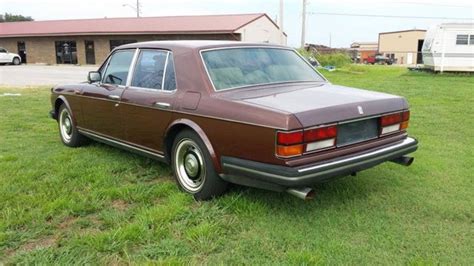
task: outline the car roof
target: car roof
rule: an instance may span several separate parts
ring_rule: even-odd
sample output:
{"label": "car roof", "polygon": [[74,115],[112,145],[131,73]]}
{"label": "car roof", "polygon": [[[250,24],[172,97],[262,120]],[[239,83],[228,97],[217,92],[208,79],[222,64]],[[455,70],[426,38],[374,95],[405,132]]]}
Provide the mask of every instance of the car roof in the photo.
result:
{"label": "car roof", "polygon": [[153,41],[133,43],[124,45],[118,47],[118,49],[141,48],[157,48],[173,50],[174,49],[183,49],[202,50],[207,49],[218,48],[248,46],[255,46],[272,47],[287,48],[289,47],[279,45],[264,43],[254,43],[235,41],[222,41],[200,40],[179,40],[177,41]]}

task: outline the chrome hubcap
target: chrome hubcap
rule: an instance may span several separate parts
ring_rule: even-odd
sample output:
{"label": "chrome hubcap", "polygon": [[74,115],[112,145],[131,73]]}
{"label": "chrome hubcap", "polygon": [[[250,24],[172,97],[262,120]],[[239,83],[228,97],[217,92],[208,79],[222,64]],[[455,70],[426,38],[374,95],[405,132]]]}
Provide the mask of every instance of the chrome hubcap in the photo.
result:
{"label": "chrome hubcap", "polygon": [[193,153],[188,153],[190,154],[187,154],[184,160],[184,165],[186,172],[191,179],[194,179],[198,174],[200,168],[198,159],[197,158]]}
{"label": "chrome hubcap", "polygon": [[60,114],[60,120],[59,118],[60,123],[60,127],[61,135],[64,140],[64,141],[69,142],[72,136],[73,131],[73,127],[71,118],[69,113],[67,109],[63,109],[61,113]]}
{"label": "chrome hubcap", "polygon": [[183,139],[177,145],[174,163],[178,180],[179,182],[185,190],[191,192],[195,192],[199,191],[202,187],[204,183],[206,170],[203,158],[202,152],[197,144],[193,141],[189,139]]}

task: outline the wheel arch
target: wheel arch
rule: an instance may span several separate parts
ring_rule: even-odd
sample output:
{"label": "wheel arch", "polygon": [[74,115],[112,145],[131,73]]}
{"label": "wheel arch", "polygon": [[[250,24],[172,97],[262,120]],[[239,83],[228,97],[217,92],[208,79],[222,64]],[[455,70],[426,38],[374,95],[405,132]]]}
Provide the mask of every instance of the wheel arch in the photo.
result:
{"label": "wheel arch", "polygon": [[14,58],[10,59],[12,60],[11,63],[13,63],[15,59],[18,59],[20,61],[20,65],[22,62],[21,57],[16,55],[12,57]]}
{"label": "wheel arch", "polygon": [[164,139],[165,154],[169,163],[171,160],[171,151],[174,140],[177,134],[183,130],[188,129],[192,130],[197,133],[205,145],[211,157],[216,172],[221,172],[221,166],[211,142],[207,136],[204,131],[198,124],[191,120],[187,119],[177,119],[170,124],[167,129]]}
{"label": "wheel arch", "polygon": [[57,97],[54,104],[54,110],[56,118],[57,121],[59,118],[59,109],[62,104],[66,105],[66,107],[70,110],[70,114],[74,124],[76,125],[77,124],[76,121],[75,116],[66,98],[62,95],[61,95]]}

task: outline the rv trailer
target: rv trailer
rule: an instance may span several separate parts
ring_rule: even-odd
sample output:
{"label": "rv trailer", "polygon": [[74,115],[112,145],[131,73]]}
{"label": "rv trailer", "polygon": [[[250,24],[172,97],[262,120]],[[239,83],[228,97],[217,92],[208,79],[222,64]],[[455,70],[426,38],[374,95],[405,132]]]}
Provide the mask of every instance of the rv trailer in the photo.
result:
{"label": "rv trailer", "polygon": [[444,23],[431,28],[426,34],[422,49],[424,67],[433,71],[438,72],[452,71],[455,72],[474,72],[474,23]]}

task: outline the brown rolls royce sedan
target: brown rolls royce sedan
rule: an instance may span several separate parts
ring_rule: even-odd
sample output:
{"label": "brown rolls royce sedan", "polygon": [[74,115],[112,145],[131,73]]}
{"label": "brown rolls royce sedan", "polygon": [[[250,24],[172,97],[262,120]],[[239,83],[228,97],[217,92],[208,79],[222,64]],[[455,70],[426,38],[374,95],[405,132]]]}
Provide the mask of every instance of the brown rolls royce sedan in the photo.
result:
{"label": "brown rolls royce sedan", "polygon": [[51,116],[58,121],[61,140],[66,146],[77,147],[92,139],[148,156],[171,165],[178,184],[182,190],[192,194],[197,199],[208,199],[223,194],[230,183],[278,191],[285,191],[304,199],[313,197],[312,185],[340,176],[349,175],[387,161],[409,166],[414,159],[405,155],[417,150],[417,141],[407,136],[409,113],[407,101],[402,97],[340,86],[332,85],[293,49],[277,45],[213,41],[162,41],[130,44],[115,48],[97,71],[89,72],[87,83],[57,86],[52,89],[51,101],[52,107]]}

